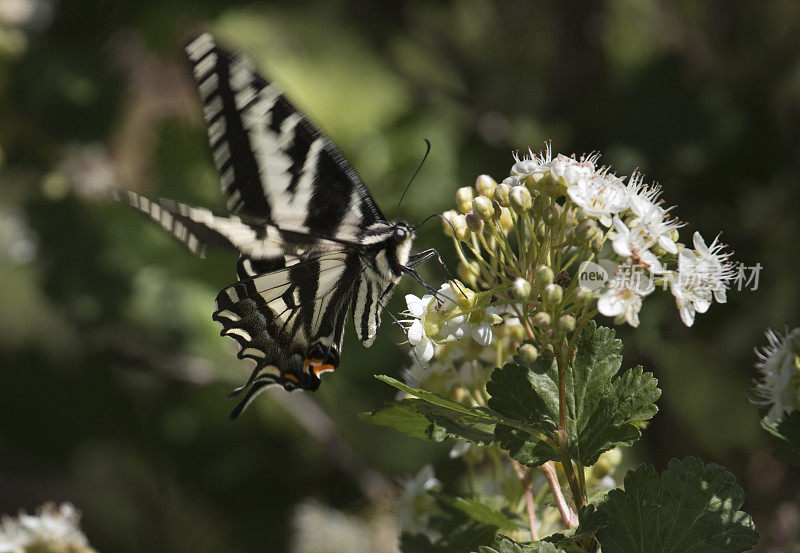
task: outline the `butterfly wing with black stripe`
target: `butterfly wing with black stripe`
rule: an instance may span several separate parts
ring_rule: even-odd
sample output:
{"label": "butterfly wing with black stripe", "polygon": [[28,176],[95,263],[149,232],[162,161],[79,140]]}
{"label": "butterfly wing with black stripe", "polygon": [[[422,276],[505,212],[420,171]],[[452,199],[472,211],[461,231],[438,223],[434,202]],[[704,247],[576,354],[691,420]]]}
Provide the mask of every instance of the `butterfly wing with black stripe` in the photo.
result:
{"label": "butterfly wing with black stripe", "polygon": [[281,228],[317,235],[352,240],[357,239],[365,228],[385,218],[367,189],[336,147],[286,99],[279,88],[259,74],[246,56],[234,56],[218,46],[210,34],[204,33],[189,41],[186,48],[203,105],[210,146],[221,178],[221,186],[231,212],[244,214],[269,221]]}
{"label": "butterfly wing with black stripe", "polygon": [[320,383],[320,373],[334,370],[338,366],[345,324],[361,269],[357,254],[343,252],[298,262],[281,270],[245,278],[221,291],[217,297],[217,308],[213,316],[223,327],[221,334],[235,339],[240,345],[239,357],[253,359],[257,364],[247,384],[235,390],[234,395],[246,391],[244,397],[233,412],[232,417],[238,416],[260,392],[270,385],[280,385],[289,391],[297,388],[316,390]]}

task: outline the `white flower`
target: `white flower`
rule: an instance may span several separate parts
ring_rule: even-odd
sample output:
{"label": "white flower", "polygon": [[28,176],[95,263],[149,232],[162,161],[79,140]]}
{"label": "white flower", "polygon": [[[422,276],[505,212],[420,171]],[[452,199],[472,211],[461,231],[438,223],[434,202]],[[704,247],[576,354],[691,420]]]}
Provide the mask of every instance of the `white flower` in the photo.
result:
{"label": "white flower", "polygon": [[719,303],[726,303],[726,291],[728,282],[733,276],[733,270],[728,261],[731,254],[728,252],[723,252],[725,245],[718,241],[719,237],[718,235],[709,247],[708,247],[699,232],[695,232],[693,236],[693,242],[695,249],[695,253],[699,262],[703,269],[715,299]]}
{"label": "white flower", "polygon": [[12,518],[4,515],[0,521],[0,553],[25,553],[25,548],[30,545],[32,540],[30,534],[20,525],[18,520]]}
{"label": "white flower", "polygon": [[668,218],[668,212],[673,208],[665,209],[660,205],[661,187],[654,185],[647,185],[643,183],[643,176],[637,172],[629,179],[626,189],[630,210],[636,216],[630,225],[639,227],[666,251],[673,254],[678,252],[677,246],[670,236],[673,230],[683,226],[679,221]]}
{"label": "white flower", "polygon": [[711,246],[707,246],[699,233],[695,232],[693,236],[695,250],[685,249],[681,250],[678,256],[678,275],[672,277],[670,283],[670,289],[675,299],[682,320],[686,326],[693,326],[696,313],[706,313],[714,299],[721,304],[726,302],[726,289],[729,281],[733,275],[733,270],[727,260],[730,254],[720,251],[725,247],[715,239]]}
{"label": "white flower", "polygon": [[587,157],[578,159],[560,154],[550,163],[550,171],[555,180],[560,182],[564,186],[568,188],[576,185],[581,181],[590,179],[595,176],[596,170],[595,164],[599,158],[599,154],[592,154]]}
{"label": "white flower", "polygon": [[442,325],[439,335],[444,339],[450,339],[459,340],[470,334],[471,325],[468,321],[466,316],[462,315],[447,319]]}
{"label": "white flower", "polygon": [[795,409],[800,401],[800,367],[798,363],[798,354],[800,354],[800,328],[795,328],[784,337],[769,328],[765,334],[768,340],[769,344],[755,351],[759,361],[755,364],[760,374],[760,378],[755,387],[753,403],[768,407],[767,419],[776,424],[785,414]]}
{"label": "white flower", "polygon": [[587,178],[581,178],[567,188],[567,194],[574,203],[583,209],[587,216],[597,219],[606,227],[610,227],[612,223],[612,216],[628,208],[628,196],[621,179],[615,175],[604,172],[595,174]]}
{"label": "white flower", "polygon": [[66,502],[60,506],[51,503],[47,503],[37,509],[36,515],[28,515],[21,511],[17,519],[4,516],[0,522],[0,553],[24,553],[27,548],[36,546],[40,547],[45,546],[48,550],[54,546],[60,549],[77,550],[88,550],[88,543],[84,535],[79,528],[80,513],[70,504]]}
{"label": "white flower", "polygon": [[400,479],[403,490],[399,502],[399,511],[401,526],[404,531],[421,531],[425,529],[424,521],[427,516],[433,509],[434,503],[433,499],[428,492],[439,489],[442,484],[435,477],[433,467],[427,463],[416,475],[410,478]]}
{"label": "white flower", "polygon": [[630,229],[619,217],[613,216],[613,225],[614,229],[610,235],[614,251],[619,255],[630,259],[645,266],[656,273],[661,273],[664,269],[658,258],[649,250],[655,243],[651,235],[639,225],[633,225]]}
{"label": "white flower", "polygon": [[435,351],[434,341],[428,336],[424,322],[426,316],[432,304],[434,304],[434,298],[430,295],[425,295],[421,299],[411,293],[405,296],[408,309],[407,312],[413,319],[404,320],[403,323],[410,323],[406,331],[407,337],[409,342],[412,346],[416,356],[421,363],[426,363],[431,360]]}
{"label": "white flower", "polygon": [[9,210],[4,212],[0,210],[0,263],[8,261],[13,264],[27,264],[35,258],[38,248],[38,239],[28,226],[24,214],[17,210]]}
{"label": "white flower", "polygon": [[597,305],[598,311],[605,316],[614,317],[617,323],[627,322],[631,326],[636,327],[640,324],[638,315],[642,305],[642,299],[655,289],[649,274],[644,271],[636,271],[637,267],[632,265],[624,265],[619,267],[614,276],[609,283],[607,289],[600,295]]}
{"label": "white flower", "polygon": [[515,152],[514,157],[516,162],[511,171],[511,175],[520,179],[531,177],[536,183],[547,173],[551,171],[552,157],[551,144],[547,143],[545,151],[535,155],[529,148],[528,153],[521,158]]}

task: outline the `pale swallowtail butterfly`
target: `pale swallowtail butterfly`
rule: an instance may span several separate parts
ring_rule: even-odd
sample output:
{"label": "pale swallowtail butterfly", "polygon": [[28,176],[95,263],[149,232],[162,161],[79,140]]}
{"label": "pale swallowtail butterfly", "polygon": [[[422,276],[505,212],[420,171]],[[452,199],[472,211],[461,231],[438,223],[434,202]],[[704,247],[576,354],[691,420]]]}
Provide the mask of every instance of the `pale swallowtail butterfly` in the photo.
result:
{"label": "pale swallowtail butterfly", "polygon": [[273,384],[289,389],[317,390],[322,373],[335,370],[339,364],[346,320],[351,311],[357,336],[365,347],[371,346],[381,322],[380,312],[402,276],[407,273],[422,282],[414,267],[437,254],[433,249],[411,255],[414,228],[404,221],[388,221],[358,176],[334,144],[288,101],[277,86],[260,75],[246,56],[235,56],[218,46],[207,32],[187,42],[185,48],[201,98],[210,146],[230,215],[221,217],[210,210],[162,199],[152,201],[132,191],[121,197],[143,212],[201,257],[209,247],[234,248],[240,255],[237,265],[238,282],[219,292],[213,318],[222,325],[222,335],[234,338],[241,347],[237,357],[253,359],[256,365],[249,380],[230,395],[245,394],[230,416],[237,417],[261,391]]}

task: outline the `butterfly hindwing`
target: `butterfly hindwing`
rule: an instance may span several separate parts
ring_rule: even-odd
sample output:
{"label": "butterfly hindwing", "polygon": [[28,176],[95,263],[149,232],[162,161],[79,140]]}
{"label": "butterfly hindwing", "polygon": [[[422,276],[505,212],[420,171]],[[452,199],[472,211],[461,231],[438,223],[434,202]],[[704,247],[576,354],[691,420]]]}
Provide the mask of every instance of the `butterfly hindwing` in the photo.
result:
{"label": "butterfly hindwing", "polygon": [[342,252],[298,262],[283,269],[242,279],[219,293],[214,319],[223,325],[221,334],[234,338],[240,346],[239,357],[252,359],[257,363],[250,380],[238,391],[248,390],[241,405],[242,409],[256,394],[268,385],[278,384],[289,390],[297,388],[315,390],[319,387],[321,373],[335,369],[339,361],[345,322],[360,271],[360,262],[355,255]]}
{"label": "butterfly hindwing", "polygon": [[320,235],[354,240],[365,227],[384,218],[371,195],[337,148],[316,129],[284,96],[278,87],[261,76],[246,56],[233,56],[216,44],[210,34],[205,33],[190,41],[186,48],[203,104],[210,146],[221,177],[221,186],[230,210],[269,221],[282,228]]}

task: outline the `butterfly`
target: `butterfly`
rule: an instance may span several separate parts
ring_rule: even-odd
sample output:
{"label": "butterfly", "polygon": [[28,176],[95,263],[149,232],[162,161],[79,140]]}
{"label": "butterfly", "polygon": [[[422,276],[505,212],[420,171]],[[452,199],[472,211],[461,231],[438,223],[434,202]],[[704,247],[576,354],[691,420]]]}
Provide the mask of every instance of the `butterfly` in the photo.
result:
{"label": "butterfly", "polygon": [[161,199],[154,201],[130,191],[122,198],[160,224],[191,251],[202,256],[211,247],[234,249],[239,253],[236,271],[239,280],[218,293],[213,319],[222,325],[221,335],[234,338],[239,344],[238,358],[249,358],[257,363],[249,379],[230,395],[245,394],[230,416],[236,417],[268,386],[279,385],[288,390],[317,390],[321,374],[335,370],[339,366],[346,320],[351,312],[356,333],[363,346],[371,346],[381,323],[381,310],[405,273],[424,284],[415,267],[438,254],[433,249],[411,254],[415,228],[403,220],[387,221],[372,196],[336,146],[288,101],[280,89],[262,76],[246,56],[234,55],[217,45],[210,34],[204,33],[187,42],[185,48],[203,106],[208,138],[229,213],[223,217],[203,208]]}

